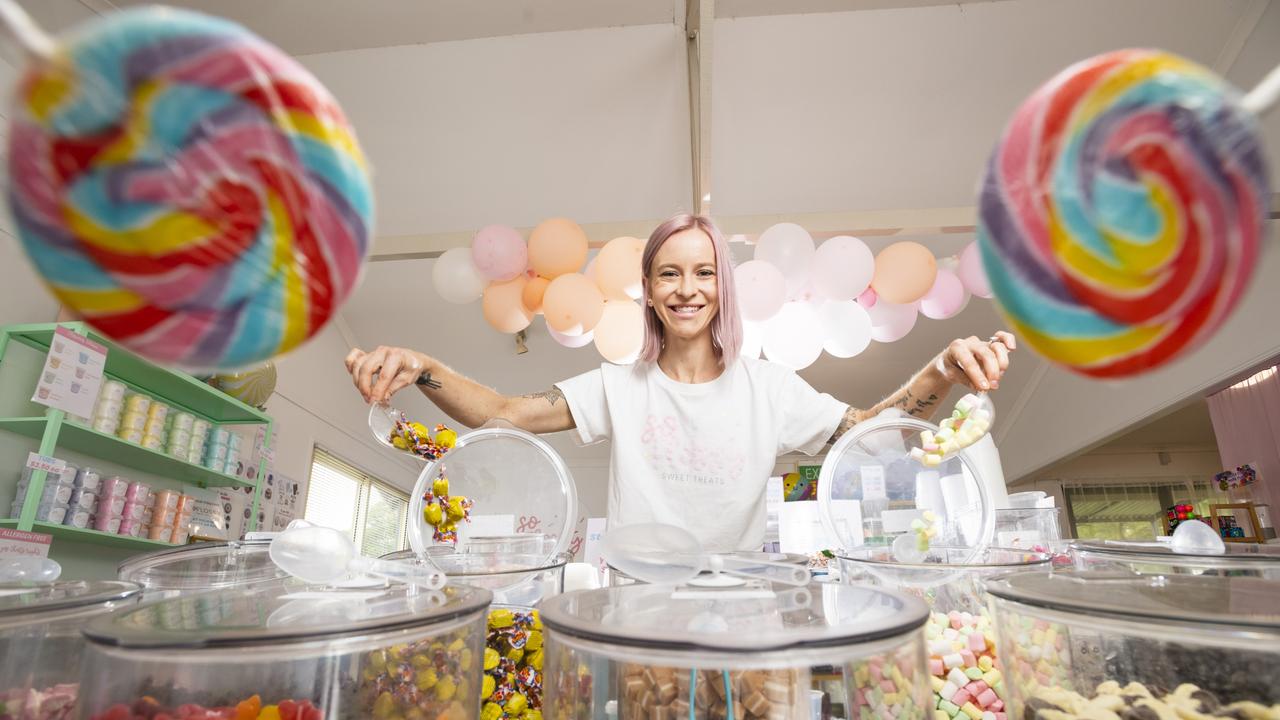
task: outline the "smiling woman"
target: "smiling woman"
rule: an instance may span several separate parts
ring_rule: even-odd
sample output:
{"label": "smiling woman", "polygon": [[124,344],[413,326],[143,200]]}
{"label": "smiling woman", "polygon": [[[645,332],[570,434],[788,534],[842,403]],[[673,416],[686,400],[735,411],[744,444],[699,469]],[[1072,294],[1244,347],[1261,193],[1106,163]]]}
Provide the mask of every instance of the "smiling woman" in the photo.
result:
{"label": "smiling woman", "polygon": [[[347,357],[348,371],[367,402],[382,402],[400,389],[414,385],[457,422],[474,428],[498,417],[534,433],[574,430],[583,444],[612,439],[608,518],[611,526],[658,521],[685,527],[710,551],[760,550],[765,534],[765,485],[779,455],[796,451],[812,455],[860,421],[891,407],[926,419],[957,382],[981,390],[997,387],[1016,342],[1002,331],[985,341],[974,337],[953,341],[899,390],[871,409],[858,410],[813,388],[792,370],[776,363],[739,356],[742,330],[727,243],[710,218],[680,213],[658,226],[648,240],[641,259],[646,338],[638,361],[632,365],[608,364],[557,384],[550,391],[507,397],[454,371],[426,354],[400,348],[381,347],[369,353],[354,349]],[[437,386],[416,383],[427,374]]]}

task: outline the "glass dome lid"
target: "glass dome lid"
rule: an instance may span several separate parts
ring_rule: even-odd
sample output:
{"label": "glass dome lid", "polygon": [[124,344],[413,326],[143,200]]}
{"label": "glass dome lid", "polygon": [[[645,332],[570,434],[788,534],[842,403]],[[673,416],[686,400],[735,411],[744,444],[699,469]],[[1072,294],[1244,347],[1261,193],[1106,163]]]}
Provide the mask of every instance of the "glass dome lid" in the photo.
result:
{"label": "glass dome lid", "polygon": [[23,582],[0,583],[0,624],[5,625],[37,620],[42,616],[80,611],[91,607],[136,600],[142,591],[135,583],[118,581],[72,581],[60,580],[46,583]]}
{"label": "glass dome lid", "polygon": [[129,558],[119,565],[118,575],[121,579],[136,582],[148,588],[167,590],[202,590],[286,580],[290,576],[272,562],[269,555],[270,540],[199,543],[171,549],[166,549]]}
{"label": "glass dome lid", "polygon": [[85,628],[85,636],[97,643],[128,648],[185,649],[272,645],[341,638],[440,624],[484,610],[493,599],[489,590],[463,585],[449,586],[437,591],[423,591],[411,586],[400,586],[314,590],[295,583],[246,588],[230,588],[147,603],[98,619]]}
{"label": "glass dome lid", "polygon": [[[413,552],[431,558],[430,549],[444,544],[459,554],[492,546],[495,538],[512,540],[514,536],[525,535],[543,538],[526,546],[526,554],[540,555],[534,566],[547,565],[568,547],[577,519],[577,493],[568,466],[549,444],[534,435],[515,428],[487,427],[459,436],[454,447],[442,457],[427,464],[419,476],[410,500],[408,536]],[[448,510],[461,502],[467,509],[469,520],[451,517]]]}
{"label": "glass dome lid", "polygon": [[817,495],[820,517],[829,536],[838,540],[845,554],[853,556],[872,547],[889,547],[893,561],[908,563],[925,562],[932,546],[945,546],[951,550],[951,561],[961,564],[974,561],[993,540],[995,520],[994,508],[979,470],[963,449],[934,465],[924,465],[917,457],[927,434],[938,433],[938,426],[915,418],[884,414],[855,426],[835,443],[821,466]]}
{"label": "glass dome lid", "polygon": [[1236,543],[1225,543],[1225,554],[1202,552],[1176,552],[1170,543],[1104,540],[1100,541],[1085,540],[1073,542],[1070,547],[1075,552],[1111,557],[1126,561],[1146,561],[1165,564],[1189,564],[1226,567],[1243,567],[1280,566],[1280,546]]}
{"label": "glass dome lid", "polygon": [[748,654],[785,649],[841,646],[893,637],[919,629],[928,617],[927,607],[918,599],[881,588],[830,584],[813,584],[804,588],[756,586],[730,591],[661,585],[640,584],[563,594],[543,601],[539,611],[546,627],[574,637],[617,645],[681,651],[710,651]]}

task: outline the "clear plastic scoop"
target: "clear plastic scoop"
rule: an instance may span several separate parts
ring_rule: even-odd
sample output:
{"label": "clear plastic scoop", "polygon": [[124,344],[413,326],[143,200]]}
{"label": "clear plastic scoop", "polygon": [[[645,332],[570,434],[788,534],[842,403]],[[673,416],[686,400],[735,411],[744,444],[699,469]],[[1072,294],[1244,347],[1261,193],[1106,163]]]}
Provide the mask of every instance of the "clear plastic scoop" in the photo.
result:
{"label": "clear plastic scoop", "polygon": [[269,551],[270,557],[278,567],[293,576],[310,583],[330,583],[342,580],[350,574],[369,575],[426,589],[439,589],[445,585],[446,575],[428,566],[373,559],[360,554],[351,539],[338,530],[314,525],[292,525],[272,540]]}
{"label": "clear plastic scoop", "polygon": [[987,393],[965,394],[955,405],[951,415],[941,420],[937,431],[927,430],[920,433],[918,445],[910,450],[911,457],[927,467],[937,467],[966,448],[976,443],[989,433],[995,417],[994,405]]}
{"label": "clear plastic scoop", "polygon": [[602,553],[608,563],[624,573],[643,581],[656,584],[681,584],[689,582],[705,571],[720,574],[757,579],[796,586],[808,585],[809,580],[808,569],[794,565],[706,553],[696,537],[679,527],[655,523],[641,523],[611,529],[604,537]]}
{"label": "clear plastic scoop", "polygon": [[1213,555],[1221,555],[1226,553],[1225,542],[1216,530],[1207,523],[1199,520],[1186,520],[1178,523],[1172,535],[1171,548],[1175,553],[1182,554]]}

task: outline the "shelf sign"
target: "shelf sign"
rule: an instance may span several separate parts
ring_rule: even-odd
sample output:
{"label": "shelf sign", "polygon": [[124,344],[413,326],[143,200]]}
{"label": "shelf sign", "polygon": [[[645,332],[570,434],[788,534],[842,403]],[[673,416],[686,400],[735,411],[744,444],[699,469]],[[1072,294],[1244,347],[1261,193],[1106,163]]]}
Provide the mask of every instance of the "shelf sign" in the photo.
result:
{"label": "shelf sign", "polygon": [[49,456],[38,454],[34,452],[29,452],[26,464],[26,467],[36,471],[42,470],[54,475],[61,475],[64,471],[66,467],[66,461]]}
{"label": "shelf sign", "polygon": [[0,528],[0,558],[23,557],[47,557],[52,538],[49,534],[29,532],[6,528]]}
{"label": "shelf sign", "polygon": [[57,327],[51,341],[45,363],[38,380],[32,401],[81,418],[91,418],[103,377],[107,353],[104,346],[63,327]]}

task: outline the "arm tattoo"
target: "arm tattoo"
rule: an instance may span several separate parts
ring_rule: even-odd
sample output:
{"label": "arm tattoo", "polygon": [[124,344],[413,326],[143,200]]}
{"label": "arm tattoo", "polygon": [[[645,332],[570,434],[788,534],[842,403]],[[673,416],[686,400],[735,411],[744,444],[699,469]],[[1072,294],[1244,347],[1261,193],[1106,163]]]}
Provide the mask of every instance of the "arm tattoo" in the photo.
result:
{"label": "arm tattoo", "polygon": [[927,399],[916,398],[908,388],[904,388],[890,399],[889,406],[897,407],[909,415],[916,416],[921,416],[929,414],[929,408],[936,404],[939,398],[936,394],[930,394]]}
{"label": "arm tattoo", "polygon": [[550,405],[554,406],[556,403],[564,398],[562,391],[558,387],[554,387],[547,391],[523,395],[522,397],[531,399],[542,398],[547,400]]}
{"label": "arm tattoo", "polygon": [[860,419],[860,411],[852,407],[848,407],[837,427],[827,442],[831,444],[835,443],[839,438],[853,427]]}

